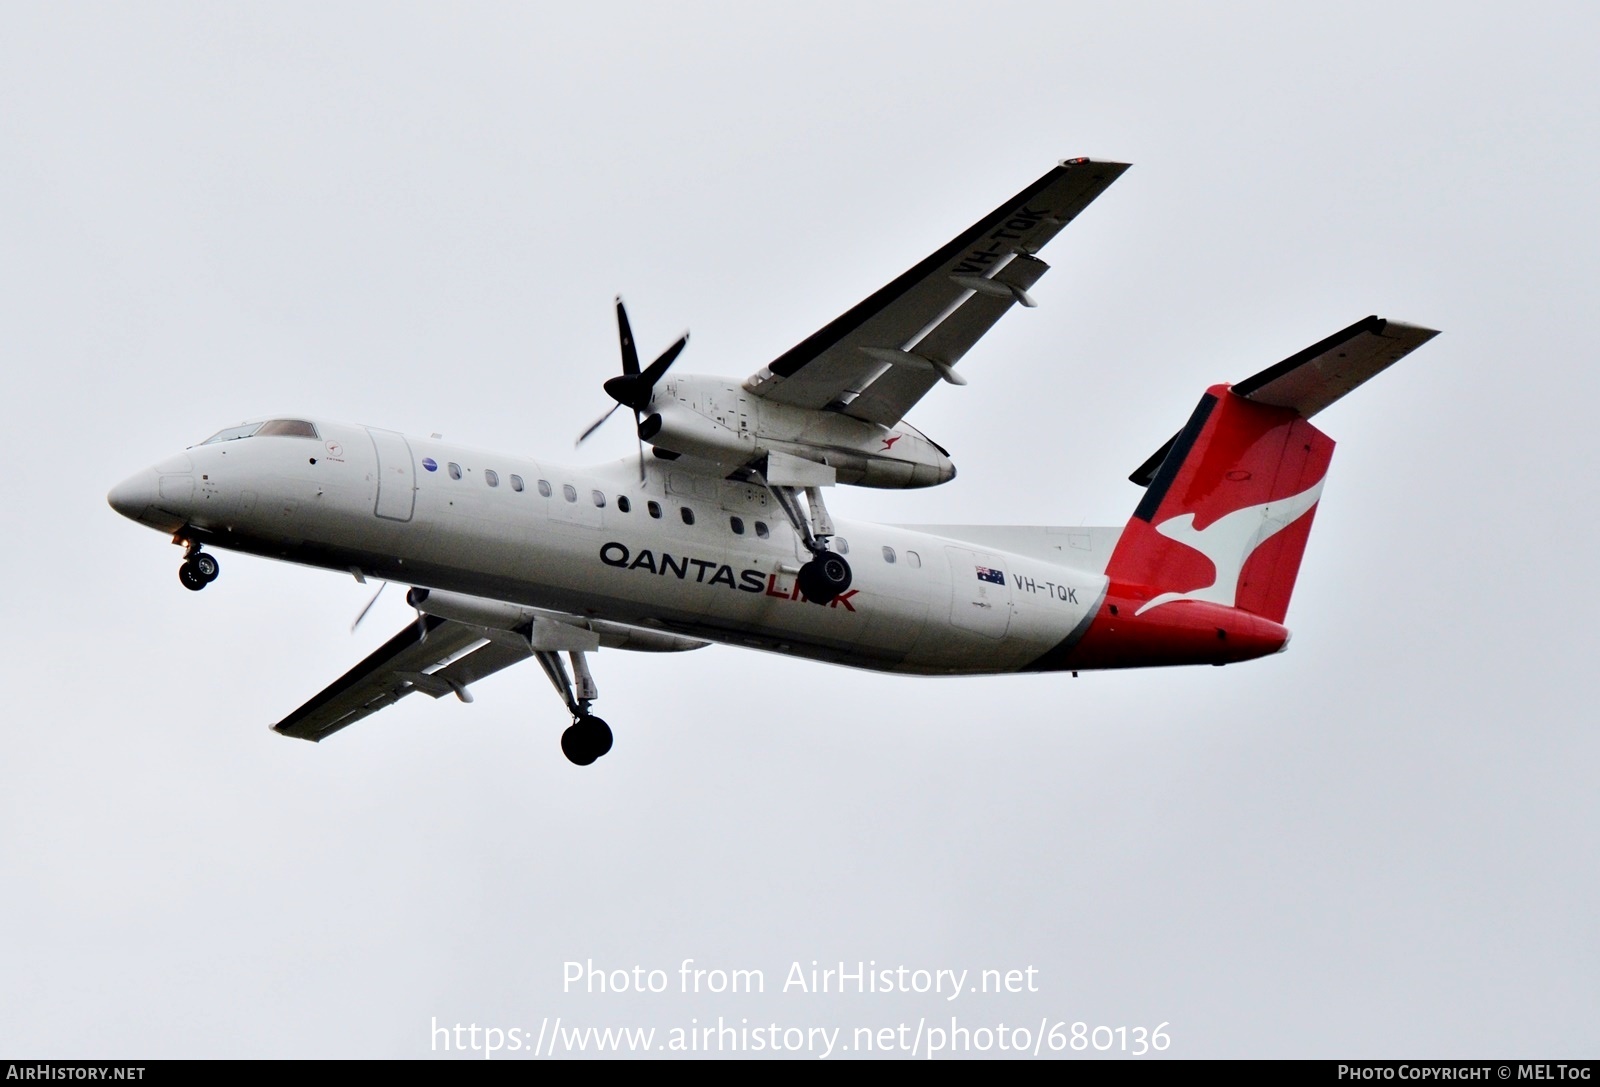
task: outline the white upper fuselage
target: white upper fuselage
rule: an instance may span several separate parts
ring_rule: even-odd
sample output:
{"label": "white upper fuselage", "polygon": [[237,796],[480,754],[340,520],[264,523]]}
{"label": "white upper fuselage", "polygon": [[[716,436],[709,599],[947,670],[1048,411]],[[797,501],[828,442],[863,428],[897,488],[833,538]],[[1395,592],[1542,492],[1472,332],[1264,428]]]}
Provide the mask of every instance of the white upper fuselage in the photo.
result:
{"label": "white upper fuselage", "polygon": [[198,445],[122,483],[109,495],[112,506],[128,517],[204,544],[425,587],[879,670],[928,674],[1011,673],[1036,660],[1088,620],[1106,587],[1101,551],[1084,552],[1084,568],[896,526],[836,520],[835,550],[848,551],[855,572],[851,590],[826,607],[800,598],[793,574],[810,555],[764,487],[725,480],[690,463],[647,459],[644,484],[635,459],[597,467],[562,466],[359,426],[315,422],[316,436],[263,435]]}

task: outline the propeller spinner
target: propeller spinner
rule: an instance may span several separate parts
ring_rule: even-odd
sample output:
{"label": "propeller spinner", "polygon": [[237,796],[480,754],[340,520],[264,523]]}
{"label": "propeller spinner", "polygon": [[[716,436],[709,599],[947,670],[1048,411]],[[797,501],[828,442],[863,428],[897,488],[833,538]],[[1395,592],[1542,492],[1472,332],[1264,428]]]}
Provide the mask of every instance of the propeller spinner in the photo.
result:
{"label": "propeller spinner", "polygon": [[631,328],[622,298],[615,299],[622,360],[622,373],[605,381],[602,388],[617,403],[586,429],[574,444],[579,445],[589,437],[620,407],[631,408],[635,416],[635,427],[639,445],[641,483],[645,475],[641,433],[642,413],[649,405],[656,385],[686,347],[689,338],[687,332],[642,371]]}

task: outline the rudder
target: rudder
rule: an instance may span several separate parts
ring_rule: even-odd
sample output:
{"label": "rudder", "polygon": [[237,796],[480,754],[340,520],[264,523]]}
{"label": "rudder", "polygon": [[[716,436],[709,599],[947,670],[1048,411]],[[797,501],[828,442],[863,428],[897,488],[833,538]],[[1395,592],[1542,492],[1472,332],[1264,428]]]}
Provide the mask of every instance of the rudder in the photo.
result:
{"label": "rudder", "polygon": [[1285,616],[1335,443],[1293,409],[1256,402],[1218,384],[1209,389],[1171,446],[1113,552],[1106,574],[1123,593],[1142,601],[1136,616],[1178,601],[1190,600],[1237,608],[1280,625]]}

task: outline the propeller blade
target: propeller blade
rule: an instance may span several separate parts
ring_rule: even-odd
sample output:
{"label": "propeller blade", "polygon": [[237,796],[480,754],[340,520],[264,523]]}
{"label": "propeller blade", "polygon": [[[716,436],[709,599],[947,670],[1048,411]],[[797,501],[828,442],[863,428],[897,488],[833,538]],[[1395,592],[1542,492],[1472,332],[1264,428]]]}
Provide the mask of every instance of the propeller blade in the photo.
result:
{"label": "propeller blade", "polygon": [[575,447],[583,443],[588,438],[616,411],[618,407],[622,406],[620,402],[613,406],[582,433],[575,442]]}
{"label": "propeller blade", "polygon": [[643,384],[652,389],[685,348],[689,339],[689,335],[686,331],[678,340],[644,370],[641,376]]}
{"label": "propeller blade", "polygon": [[371,610],[387,586],[388,582],[383,582],[356,617],[349,628],[352,635]]}
{"label": "propeller blade", "polygon": [[627,375],[637,375],[640,371],[638,357],[630,325],[622,299],[618,295],[615,301],[622,357],[622,372]]}
{"label": "propeller blade", "polygon": [[635,409],[636,427],[636,437],[638,444],[640,475],[640,483],[644,484],[647,480],[647,476],[643,448],[643,439],[640,429],[642,421],[641,413]]}

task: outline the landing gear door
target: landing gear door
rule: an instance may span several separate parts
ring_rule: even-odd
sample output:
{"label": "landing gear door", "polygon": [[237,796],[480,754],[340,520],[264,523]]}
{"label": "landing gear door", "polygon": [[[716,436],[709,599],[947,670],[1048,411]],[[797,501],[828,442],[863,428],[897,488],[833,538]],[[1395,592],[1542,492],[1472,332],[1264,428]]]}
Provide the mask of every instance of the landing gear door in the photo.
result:
{"label": "landing gear door", "polygon": [[377,517],[398,521],[409,521],[413,516],[415,497],[415,472],[412,454],[404,435],[389,431],[367,428],[376,450],[378,485],[375,512]]}
{"label": "landing gear door", "polygon": [[957,627],[995,638],[1002,638],[1007,632],[1011,615],[1010,588],[1005,570],[999,566],[999,559],[995,556],[954,546],[946,546],[952,574],[951,622]]}

